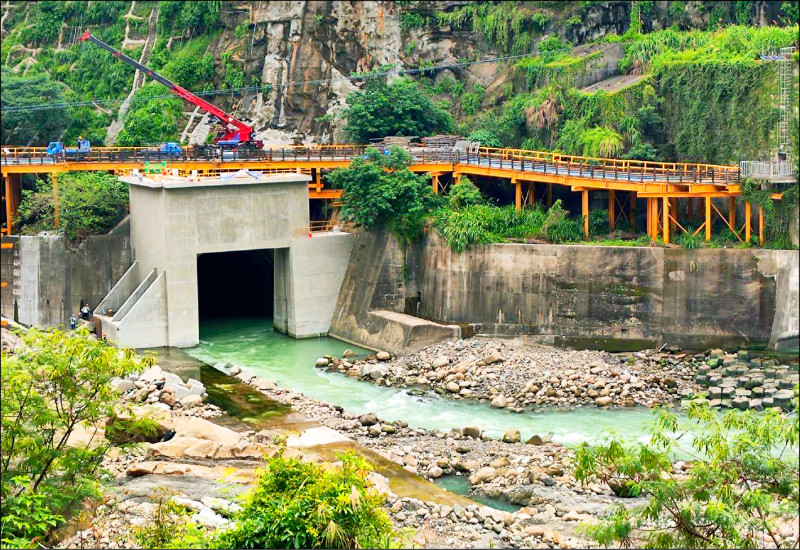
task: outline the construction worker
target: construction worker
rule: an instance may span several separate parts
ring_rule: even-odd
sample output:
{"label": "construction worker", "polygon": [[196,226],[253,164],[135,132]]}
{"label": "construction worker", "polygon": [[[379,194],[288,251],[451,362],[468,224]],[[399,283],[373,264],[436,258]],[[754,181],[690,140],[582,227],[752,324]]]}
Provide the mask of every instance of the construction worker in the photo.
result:
{"label": "construction worker", "polygon": [[91,313],[90,307],[88,301],[80,311],[82,319],[87,320],[89,319],[90,311]]}
{"label": "construction worker", "polygon": [[70,325],[70,329],[74,331],[76,328],[77,317],[73,314],[71,314],[69,320]]}

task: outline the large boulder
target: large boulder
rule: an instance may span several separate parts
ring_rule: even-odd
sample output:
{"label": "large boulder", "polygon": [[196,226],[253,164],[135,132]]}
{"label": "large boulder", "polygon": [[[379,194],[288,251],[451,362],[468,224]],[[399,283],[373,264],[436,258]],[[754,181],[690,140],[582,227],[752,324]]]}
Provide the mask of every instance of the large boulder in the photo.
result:
{"label": "large boulder", "polygon": [[376,358],[381,361],[388,361],[391,359],[391,355],[388,352],[384,351],[380,351],[376,353]]}
{"label": "large boulder", "polygon": [[503,436],[502,440],[506,443],[516,443],[520,441],[521,437],[519,430],[515,429],[509,429]]}
{"label": "large boulder", "polygon": [[483,467],[477,470],[474,474],[469,477],[469,481],[471,485],[479,484],[483,482],[492,480],[497,475],[497,471],[495,468],[487,466],[488,467]]}
{"label": "large boulder", "polygon": [[476,439],[480,439],[482,434],[482,430],[480,427],[472,426],[470,427],[466,427],[462,429],[462,435],[469,437]]}
{"label": "large boulder", "polygon": [[488,350],[486,355],[484,356],[483,361],[487,365],[503,361],[503,358],[497,350]]}
{"label": "large boulder", "polygon": [[612,397],[608,396],[602,396],[604,397],[599,397],[595,400],[595,404],[599,406],[609,406],[611,405],[613,401]]}
{"label": "large boulder", "polygon": [[450,361],[449,357],[443,355],[438,357],[433,361],[432,366],[434,368],[440,368],[446,366],[450,363]]}
{"label": "large boulder", "polygon": [[491,402],[491,406],[495,408],[505,408],[508,404],[508,400],[503,394],[499,394],[493,398]]}
{"label": "large boulder", "polygon": [[228,428],[223,427],[201,418],[193,417],[189,417],[181,421],[175,428],[177,435],[186,438],[193,438],[209,440],[219,443],[230,443],[234,444],[240,442],[240,435]]}

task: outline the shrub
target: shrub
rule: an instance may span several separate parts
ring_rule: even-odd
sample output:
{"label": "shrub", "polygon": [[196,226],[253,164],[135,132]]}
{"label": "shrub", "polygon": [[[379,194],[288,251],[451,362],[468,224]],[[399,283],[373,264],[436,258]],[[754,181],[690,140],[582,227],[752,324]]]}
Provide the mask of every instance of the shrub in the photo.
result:
{"label": "shrub", "polygon": [[539,235],[546,216],[539,207],[518,211],[512,206],[499,207],[488,205],[470,205],[454,211],[446,207],[437,211],[434,223],[439,233],[453,250],[460,252],[475,244],[485,244],[503,242],[510,238],[530,238]]}
{"label": "shrub", "polygon": [[[647,504],[633,508],[619,507],[598,525],[585,527],[584,531],[604,546],[614,543],[627,547],[634,543],[653,548],[749,548],[764,547],[765,539],[781,549],[775,530],[777,519],[796,517],[800,503],[797,452],[799,427],[798,414],[786,415],[773,407],[764,412],[731,410],[722,415],[712,409],[703,397],[690,402],[686,408],[687,422],[680,422],[675,414],[664,408],[657,409],[649,441],[645,443],[626,443],[615,438],[600,446],[579,448],[576,455],[575,477],[582,483],[596,476],[608,481],[622,493],[647,495]],[[689,470],[678,476],[673,474],[672,459],[679,450],[679,442],[690,440],[692,461]],[[795,385],[794,408],[798,406],[797,389]]]}
{"label": "shrub", "polygon": [[687,233],[681,233],[674,238],[674,243],[689,249],[696,249],[702,247],[704,240],[704,235],[702,232],[695,235],[695,227],[687,226]]}
{"label": "shrub", "polygon": [[456,184],[452,186],[448,194],[448,203],[451,209],[458,210],[464,207],[481,204],[483,203],[483,199],[478,188],[468,178],[464,177]]}
{"label": "shrub", "polygon": [[247,495],[234,527],[216,534],[211,544],[216,548],[366,548],[385,547],[392,541],[392,524],[382,506],[384,498],[371,488],[367,477],[372,467],[352,450],[337,456],[341,461],[341,467],[302,462],[295,458],[284,458],[281,453],[269,459],[255,489]]}
{"label": "shrub", "polygon": [[157,489],[152,498],[155,503],[155,507],[148,521],[140,526],[133,528],[133,537],[140,548],[153,549],[208,548],[209,537],[204,529],[192,522],[186,508],[175,503],[172,499],[171,491],[164,489]]}
{"label": "shrub", "polygon": [[408,242],[417,238],[422,232],[426,216],[438,201],[429,184],[429,176],[414,173],[407,169],[412,157],[400,147],[391,147],[388,154],[384,154],[373,148],[368,148],[364,158],[355,158],[348,167],[335,170],[327,178],[332,185],[343,189],[342,204],[342,214],[344,218],[368,228],[386,226],[402,241]]}
{"label": "shrub", "polygon": [[71,435],[80,425],[91,429],[111,414],[117,400],[109,381],[143,369],[151,360],[138,358],[132,350],[119,350],[88,337],[88,333],[41,332],[31,328],[23,338],[26,346],[13,355],[2,352],[2,369],[0,373],[2,424],[0,475],[1,514],[0,535],[3,545],[16,546],[23,540],[43,539],[62,521],[73,504],[99,492],[99,466],[108,447],[99,437],[93,439],[93,446],[73,446],[66,444]]}
{"label": "shrub", "polygon": [[583,229],[580,222],[569,218],[569,212],[564,210],[559,199],[548,209],[547,217],[541,229],[541,234],[550,241],[555,243],[572,242],[580,241],[583,237]]}
{"label": "shrub", "polygon": [[608,210],[602,209],[595,209],[590,211],[589,216],[589,233],[594,236],[599,235],[603,235],[609,233],[608,222]]}

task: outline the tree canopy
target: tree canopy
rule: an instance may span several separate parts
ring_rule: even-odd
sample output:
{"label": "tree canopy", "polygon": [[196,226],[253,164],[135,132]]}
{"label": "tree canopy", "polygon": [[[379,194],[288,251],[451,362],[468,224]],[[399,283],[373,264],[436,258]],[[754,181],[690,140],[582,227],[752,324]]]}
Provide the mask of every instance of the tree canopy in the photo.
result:
{"label": "tree canopy", "polygon": [[425,136],[440,132],[452,132],[453,124],[450,113],[433,101],[423,91],[418,84],[407,78],[398,78],[388,83],[381,79],[370,80],[363,89],[352,92],[347,99],[348,105],[343,114],[347,121],[345,130],[350,138],[360,143],[365,143],[374,138],[394,135],[415,136]]}
{"label": "tree canopy", "polygon": [[411,160],[410,155],[399,147],[391,147],[387,155],[373,148],[368,148],[363,158],[355,158],[348,167],[333,171],[328,178],[333,185],[343,189],[342,211],[343,217],[367,228],[384,226],[389,227],[401,240],[408,241],[415,239],[422,231],[426,215],[437,202],[429,183],[429,176],[411,172],[408,167]]}
{"label": "tree canopy", "polygon": [[[64,107],[55,109],[34,111],[26,110],[15,112],[3,112],[0,124],[2,143],[20,145],[42,144],[59,138],[70,122],[69,112]],[[63,85],[52,80],[45,74],[37,74],[30,76],[19,76],[3,67],[0,83],[0,93],[3,107],[22,107],[45,104],[58,104],[64,102]]]}

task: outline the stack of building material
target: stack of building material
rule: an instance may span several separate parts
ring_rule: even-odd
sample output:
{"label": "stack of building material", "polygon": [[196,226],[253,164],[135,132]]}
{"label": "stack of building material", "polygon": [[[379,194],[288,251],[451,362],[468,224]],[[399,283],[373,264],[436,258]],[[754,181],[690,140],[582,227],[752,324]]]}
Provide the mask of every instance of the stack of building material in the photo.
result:
{"label": "stack of building material", "polygon": [[455,147],[456,142],[466,139],[462,136],[454,135],[436,135],[423,138],[423,146],[429,148],[444,148]]}
{"label": "stack of building material", "polygon": [[408,147],[415,136],[388,136],[384,137],[382,145],[386,147],[397,146],[404,147]]}

